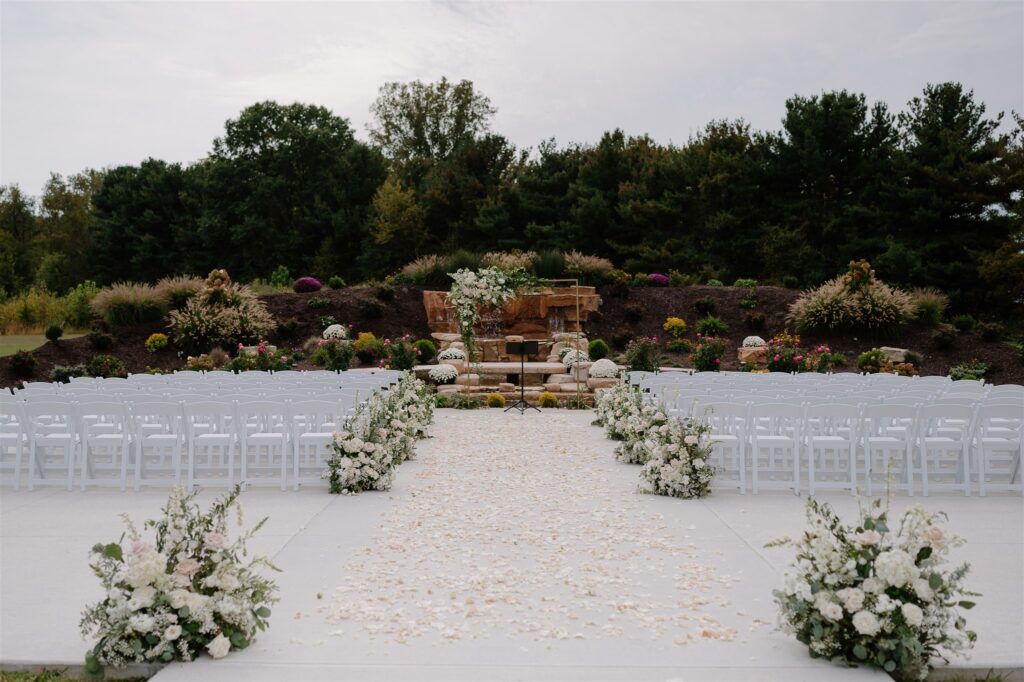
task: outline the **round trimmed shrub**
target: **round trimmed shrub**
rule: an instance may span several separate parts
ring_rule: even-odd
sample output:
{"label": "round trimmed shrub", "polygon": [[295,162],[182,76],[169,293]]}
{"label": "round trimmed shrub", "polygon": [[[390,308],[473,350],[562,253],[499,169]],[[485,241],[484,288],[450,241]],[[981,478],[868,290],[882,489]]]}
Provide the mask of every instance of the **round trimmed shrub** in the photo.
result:
{"label": "round trimmed shrub", "polygon": [[546,391],[541,393],[538,399],[538,405],[542,408],[555,408],[558,404],[558,399],[552,392]]}
{"label": "round trimmed shrub", "polygon": [[506,405],[506,399],[499,393],[490,393],[487,397],[487,406],[490,408],[504,408]]}
{"label": "round trimmed shrub", "polygon": [[588,356],[595,362],[604,358],[608,355],[610,349],[607,343],[601,339],[596,339],[589,342],[588,347]]}
{"label": "round trimmed shrub", "polygon": [[127,377],[127,371],[122,361],[115,356],[106,354],[101,354],[93,357],[87,365],[86,369],[88,376],[105,378],[112,377]]}
{"label": "round trimmed shrub", "polygon": [[964,333],[973,330],[976,324],[975,319],[969,314],[956,315],[952,320],[952,324],[959,332]]}
{"label": "round trimmed shrub", "polygon": [[62,337],[64,332],[63,328],[59,325],[50,325],[45,331],[45,337],[50,341],[56,342],[60,338]]}
{"label": "round trimmed shrub", "polygon": [[154,333],[149,336],[145,342],[144,345],[147,351],[151,353],[154,353],[164,349],[168,346],[168,336],[162,333]]}
{"label": "round trimmed shrub", "polygon": [[292,286],[293,290],[297,293],[307,293],[319,291],[322,287],[321,283],[316,278],[309,276],[304,276],[295,281]]}
{"label": "round trimmed shrub", "polygon": [[101,332],[95,331],[90,333],[87,337],[90,346],[96,350],[101,351],[109,349],[113,344],[114,340],[111,335]]}
{"label": "round trimmed shrub", "polygon": [[430,339],[419,339],[414,344],[415,348],[419,351],[419,361],[422,363],[428,363],[436,356],[436,346]]}
{"label": "round trimmed shrub", "polygon": [[346,284],[345,280],[341,277],[336,275],[332,276],[328,279],[328,286],[332,289],[340,289],[345,288]]}
{"label": "round trimmed shrub", "polygon": [[26,351],[22,350],[15,353],[11,356],[11,371],[16,378],[23,379],[27,379],[32,377],[36,371],[37,363],[35,357]]}

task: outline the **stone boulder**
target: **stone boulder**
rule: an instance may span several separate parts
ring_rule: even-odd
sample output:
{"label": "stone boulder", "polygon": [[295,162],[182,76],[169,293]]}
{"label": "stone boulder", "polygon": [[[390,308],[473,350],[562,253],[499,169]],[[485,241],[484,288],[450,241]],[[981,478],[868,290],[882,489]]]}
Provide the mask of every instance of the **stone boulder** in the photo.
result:
{"label": "stone boulder", "polygon": [[467,373],[465,374],[461,374],[456,378],[455,383],[461,386],[476,386],[480,385],[480,375],[475,373]]}
{"label": "stone boulder", "polygon": [[908,349],[898,348],[894,347],[882,346],[879,349],[890,362],[897,363],[905,362],[905,360]]}
{"label": "stone boulder", "polygon": [[618,378],[600,378],[592,377],[587,380],[587,386],[593,391],[597,391],[601,389],[606,389],[614,387],[618,382]]}
{"label": "stone boulder", "polygon": [[768,359],[767,352],[767,347],[742,347],[737,350],[737,354],[739,362],[748,364],[757,368],[762,368],[767,366]]}

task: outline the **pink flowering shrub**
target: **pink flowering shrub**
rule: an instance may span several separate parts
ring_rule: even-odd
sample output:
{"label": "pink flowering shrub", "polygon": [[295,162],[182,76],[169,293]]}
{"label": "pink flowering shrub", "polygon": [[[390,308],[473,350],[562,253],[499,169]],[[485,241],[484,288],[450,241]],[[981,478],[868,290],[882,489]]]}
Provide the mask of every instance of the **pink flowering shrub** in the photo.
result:
{"label": "pink flowering shrub", "polygon": [[309,276],[304,276],[295,281],[293,285],[293,290],[297,293],[307,293],[319,291],[322,287],[321,283],[316,278]]}
{"label": "pink flowering shrub", "polygon": [[651,286],[664,287],[668,286],[670,281],[666,275],[658,273],[651,273],[648,277],[649,283]]}

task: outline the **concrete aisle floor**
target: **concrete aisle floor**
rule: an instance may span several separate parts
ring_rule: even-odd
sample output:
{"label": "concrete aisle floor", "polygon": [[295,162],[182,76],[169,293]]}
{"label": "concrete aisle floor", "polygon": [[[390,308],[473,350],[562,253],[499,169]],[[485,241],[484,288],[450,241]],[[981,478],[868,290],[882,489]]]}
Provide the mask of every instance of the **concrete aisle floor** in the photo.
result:
{"label": "concrete aisle floor", "polygon": [[[875,675],[811,660],[799,644],[776,631],[771,590],[778,586],[792,550],[763,548],[771,538],[799,534],[804,526],[803,499],[782,492],[749,497],[725,491],[697,502],[636,494],[638,467],[616,463],[600,430],[588,426],[592,413],[558,411],[527,415],[439,410],[434,439],[420,443],[418,460],[401,465],[392,491],[341,498],[315,489],[301,491],[250,490],[242,496],[248,524],[265,515],[271,519],[249,547],[279,564],[280,597],[269,628],[250,648],[221,660],[168,666],[156,680],[533,679],[841,680]],[[101,592],[87,565],[89,547],[121,536],[120,512],[139,520],[155,516],[165,498],[165,491],[0,491],[0,664],[79,664],[88,645],[77,633],[78,613]],[[969,585],[983,595],[967,618],[980,637],[970,666],[1003,668],[1024,667],[1024,501],[1018,496],[963,497],[946,495],[893,501],[893,515],[915,502],[950,514],[950,529],[969,541],[954,557],[974,564]],[[824,495],[842,514],[855,514],[857,502],[848,495]],[[503,589],[508,601],[492,605],[471,596],[497,596]]]}

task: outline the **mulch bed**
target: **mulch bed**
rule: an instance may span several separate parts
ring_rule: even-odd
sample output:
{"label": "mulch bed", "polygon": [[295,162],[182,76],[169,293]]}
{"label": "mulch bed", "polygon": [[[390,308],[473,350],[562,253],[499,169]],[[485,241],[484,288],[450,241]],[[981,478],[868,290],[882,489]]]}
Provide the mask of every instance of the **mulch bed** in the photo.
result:
{"label": "mulch bed", "polygon": [[[613,348],[613,353],[623,349],[612,342],[617,332],[624,337],[635,335],[657,336],[662,345],[668,337],[661,327],[668,316],[683,317],[689,326],[686,337],[692,339],[699,316],[692,307],[699,299],[710,298],[716,303],[716,313],[729,327],[728,338],[738,347],[745,336],[755,334],[767,339],[786,328],[785,312],[799,292],[779,287],[757,287],[758,311],[765,314],[764,329],[749,329],[744,322],[749,312],[738,305],[750,290],[730,287],[691,286],[631,288],[626,298],[615,297],[610,287],[599,287],[603,300],[601,311],[586,324],[589,338],[604,338]],[[420,287],[395,286],[393,301],[379,300],[376,288],[352,288],[300,294],[286,293],[261,296],[277,321],[296,320],[295,332],[285,339],[275,332],[268,340],[281,347],[299,346],[308,338],[321,333],[320,318],[328,315],[358,331],[371,331],[377,336],[394,338],[408,334],[414,339],[430,337]],[[983,342],[974,334],[960,334],[952,348],[942,351],[932,344],[933,329],[910,327],[896,339],[859,338],[847,335],[802,338],[805,346],[827,343],[834,349],[845,352],[848,360],[846,371],[856,371],[856,355],[878,345],[891,345],[911,349],[922,355],[921,375],[945,375],[951,366],[976,358],[990,364],[990,383],[1024,383],[1024,365],[1017,350],[1001,342]],[[167,331],[161,323],[113,329],[114,344],[109,350],[96,351],[86,337],[49,342],[33,352],[38,364],[34,378],[44,380],[54,365],[84,364],[101,351],[120,357],[130,372],[144,372],[148,368],[170,370],[183,367],[184,359],[173,346],[152,355],[142,347],[150,333]],[[0,360],[0,385],[9,386],[15,384],[8,357]],[[664,365],[690,366],[688,356],[666,352]],[[723,369],[738,369],[735,353],[727,353]],[[316,296],[329,302],[322,308],[310,309],[307,302]],[[639,312],[640,320],[631,322],[630,314]],[[313,366],[303,362],[298,368],[307,370]]]}

